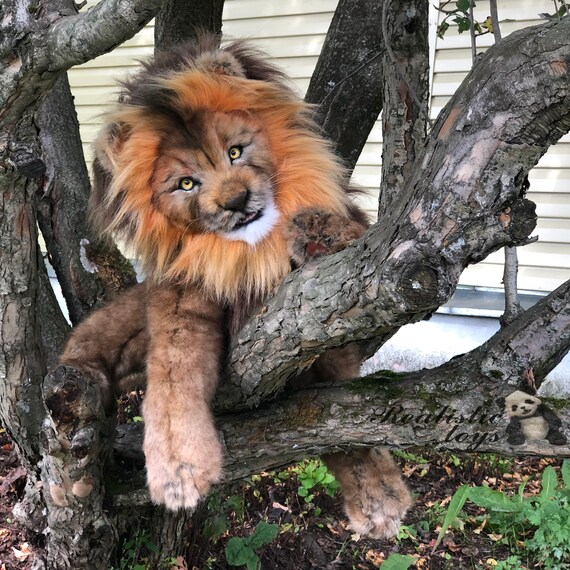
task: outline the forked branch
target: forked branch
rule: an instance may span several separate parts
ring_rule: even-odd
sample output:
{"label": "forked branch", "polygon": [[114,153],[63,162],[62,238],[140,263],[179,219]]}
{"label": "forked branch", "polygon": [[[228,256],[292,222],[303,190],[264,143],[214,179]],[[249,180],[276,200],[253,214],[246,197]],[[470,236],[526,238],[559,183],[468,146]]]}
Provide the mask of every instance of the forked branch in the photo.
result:
{"label": "forked branch", "polygon": [[317,266],[308,266],[288,277],[261,313],[249,322],[233,344],[229,388],[220,401],[226,405],[255,405],[281,389],[289,378],[325,350],[352,340],[369,340],[371,351],[403,325],[420,319],[450,299],[463,268],[503,246],[522,242],[534,230],[536,219],[533,203],[518,197],[526,176],[546,150],[570,129],[570,42],[570,20],[520,30],[487,51],[446,107],[431,132],[400,197],[385,219],[345,251],[325,259]]}

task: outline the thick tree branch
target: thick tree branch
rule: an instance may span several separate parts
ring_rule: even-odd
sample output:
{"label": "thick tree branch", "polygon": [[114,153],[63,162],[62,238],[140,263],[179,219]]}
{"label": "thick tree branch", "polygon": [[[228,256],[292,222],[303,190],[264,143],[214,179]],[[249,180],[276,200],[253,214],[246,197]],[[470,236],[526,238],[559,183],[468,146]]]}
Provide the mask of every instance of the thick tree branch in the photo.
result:
{"label": "thick tree branch", "polygon": [[383,0],[340,0],[331,23],[305,98],[307,102],[317,105],[317,119],[329,138],[333,141],[337,154],[342,157],[347,168],[352,171],[373,126],[382,108],[382,87],[383,83],[382,56],[385,50],[381,33],[380,22]]}
{"label": "thick tree branch", "polygon": [[518,256],[516,247],[506,246],[504,249],[505,258],[503,276],[503,281],[505,296],[505,310],[500,320],[502,326],[507,325],[523,312],[523,309],[518,296]]}
{"label": "thick tree branch", "polygon": [[536,225],[533,204],[518,197],[524,178],[546,150],[570,128],[570,43],[570,19],[518,31],[487,51],[442,113],[428,139],[407,186],[388,217],[343,252],[324,259],[319,265],[306,267],[287,278],[261,313],[246,325],[232,346],[228,389],[220,398],[223,405],[256,404],[282,388],[288,378],[312,362],[321,351],[351,340],[385,338],[402,325],[422,318],[450,298],[463,268],[505,245],[522,241]]}
{"label": "thick tree branch", "polygon": [[[0,56],[2,63],[0,67],[0,172],[14,161],[13,156],[21,145],[30,143],[14,134],[14,127],[28,108],[36,105],[60,74],[71,67],[85,62],[111,50],[131,37],[149,21],[160,7],[162,0],[103,0],[84,13],[78,14],[64,2],[50,2],[38,0],[24,8],[20,0],[5,0],[2,5],[3,17],[0,26]],[[35,14],[43,14],[38,19]]]}
{"label": "thick tree branch", "polygon": [[[225,445],[225,480],[236,479],[262,471],[280,467],[305,457],[357,445],[371,446],[390,445],[401,447],[420,446],[457,451],[483,451],[505,454],[538,454],[570,457],[570,445],[552,445],[544,440],[529,441],[521,445],[510,445],[505,432],[508,422],[499,399],[519,389],[525,371],[532,369],[540,381],[570,349],[570,280],[478,348],[437,368],[404,375],[385,375],[381,373],[340,385],[326,385],[287,394],[278,401],[244,413],[218,416],[218,423]],[[139,424],[120,426],[115,448],[118,454],[142,465],[144,461],[141,446],[143,429]],[[570,403],[556,407],[556,413],[562,421],[562,432],[570,436]],[[145,493],[136,491],[138,501]],[[129,501],[123,494],[118,500]]]}
{"label": "thick tree branch", "polygon": [[36,309],[46,364],[48,369],[55,367],[59,361],[59,355],[62,353],[65,343],[70,332],[70,327],[63,314],[51,285],[48,274],[42,254],[38,250],[38,277],[39,283],[38,288],[37,305]]}
{"label": "thick tree branch", "polygon": [[118,45],[131,38],[151,20],[160,8],[163,0],[102,0],[84,13],[64,16],[53,24],[49,30],[45,46],[47,50],[47,60],[43,60],[46,70],[52,72],[60,72],[83,63],[112,50]]}

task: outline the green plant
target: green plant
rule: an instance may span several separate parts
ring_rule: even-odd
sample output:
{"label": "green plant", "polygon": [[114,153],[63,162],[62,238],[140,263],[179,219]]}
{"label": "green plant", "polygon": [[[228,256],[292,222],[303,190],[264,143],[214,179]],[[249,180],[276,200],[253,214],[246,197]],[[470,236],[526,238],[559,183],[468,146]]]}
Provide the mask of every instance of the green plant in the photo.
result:
{"label": "green plant", "polygon": [[484,465],[491,470],[497,471],[501,474],[507,473],[513,470],[513,458],[509,457],[506,457],[490,453],[488,454],[480,454],[479,457],[480,463]]}
{"label": "green plant", "polygon": [[456,492],[450,502],[441,530],[434,546],[434,551],[447,530],[458,516],[467,500],[486,510],[487,527],[504,536],[503,541],[513,548],[541,562],[543,568],[551,570],[570,569],[570,502],[570,461],[564,461],[561,470],[562,482],[559,481],[557,474],[551,465],[543,471],[540,494],[524,497],[526,482],[521,483],[516,494],[512,496],[485,486],[475,487],[462,486]]}
{"label": "green plant", "polygon": [[381,564],[381,569],[386,570],[406,570],[412,566],[416,561],[414,557],[408,555],[404,555],[393,553]]}
{"label": "green plant", "polygon": [[202,531],[205,537],[215,542],[229,529],[231,519],[235,519],[239,522],[243,522],[245,506],[243,497],[239,495],[231,495],[224,497],[219,491],[215,491],[210,494],[207,504],[207,515],[204,522]]}
{"label": "green plant", "polygon": [[[425,513],[429,526],[433,528],[442,523],[442,522],[446,516],[446,512],[449,510],[443,505],[438,502],[435,502],[426,508]],[[447,526],[454,526],[455,523],[453,519],[452,521],[450,521],[454,524],[450,524]]]}
{"label": "green plant", "polygon": [[391,451],[392,455],[399,457],[407,461],[412,463],[416,463],[421,465],[429,463],[429,460],[419,455],[410,452],[405,450],[395,449]]}
{"label": "green plant", "polygon": [[260,566],[260,559],[256,552],[261,547],[271,542],[277,535],[279,530],[278,526],[261,521],[250,536],[246,537],[233,537],[228,542],[225,550],[226,560],[230,566],[246,566],[248,570],[259,570]]}
{"label": "green plant", "polygon": [[311,503],[315,495],[314,491],[321,490],[326,494],[332,497],[337,493],[339,485],[334,476],[330,473],[325,465],[319,460],[307,460],[292,468],[298,477],[300,485],[298,489],[298,495],[304,498],[306,503]]}
{"label": "green plant", "polygon": [[123,543],[121,556],[118,567],[110,570],[147,570],[150,568],[144,555],[145,550],[156,554],[159,550],[157,546],[150,541],[150,537],[147,532],[143,530],[139,530],[134,534],[132,538]]}
{"label": "green plant", "polygon": [[493,28],[493,22],[489,16],[483,23],[472,21],[470,12],[471,8],[475,6],[474,0],[458,0],[452,4],[456,7],[449,9],[448,7],[452,0],[448,0],[441,5],[437,10],[445,15],[443,21],[438,25],[437,32],[438,37],[442,39],[450,26],[448,20],[452,20],[458,27],[458,33],[462,33],[470,30],[472,26],[477,36],[492,32]]}
{"label": "green plant", "polygon": [[497,562],[497,564],[492,568],[495,570],[522,570],[524,567],[519,557],[515,555],[511,555],[506,560]]}

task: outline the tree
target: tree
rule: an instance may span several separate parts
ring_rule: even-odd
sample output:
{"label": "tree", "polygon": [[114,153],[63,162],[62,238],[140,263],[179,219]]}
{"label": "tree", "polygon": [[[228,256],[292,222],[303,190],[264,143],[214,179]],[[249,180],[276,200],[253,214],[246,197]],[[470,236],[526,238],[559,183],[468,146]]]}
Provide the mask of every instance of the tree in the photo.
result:
{"label": "tree", "polygon": [[[523,197],[525,177],[548,147],[570,129],[570,21],[569,17],[515,33],[500,42],[480,59],[426,136],[427,1],[340,0],[306,99],[319,104],[320,121],[349,167],[353,166],[378,112],[383,109],[385,155],[378,224],[347,250],[290,275],[264,308],[233,341],[225,382],[217,399],[219,423],[227,449],[226,471],[229,479],[286,464],[300,457],[352,445],[429,445],[456,450],[520,452],[502,437],[495,400],[515,390],[531,368],[538,384],[570,349],[570,283],[566,283],[475,350],[436,369],[388,379],[378,376],[342,386],[326,386],[275,398],[290,377],[325,350],[358,339],[371,354],[402,325],[427,317],[451,297],[463,268],[503,246],[525,243],[535,224],[534,205]],[[0,418],[15,442],[29,474],[26,495],[17,508],[19,518],[47,535],[47,563],[49,568],[106,568],[117,542],[118,532],[145,513],[167,553],[175,551],[187,514],[171,515],[150,507],[139,482],[104,491],[103,469],[114,430],[102,413],[97,391],[74,370],[59,369],[45,378],[48,366],[54,363],[68,329],[50,289],[37,243],[37,219],[65,295],[73,323],[134,277],[117,251],[97,242],[83,219],[88,187],[65,70],[121,44],[163,8],[157,27],[159,44],[180,41],[176,30],[193,26],[172,26],[173,18],[220,29],[221,3],[147,0],[103,0],[84,14],[69,0],[6,0],[2,7],[0,46],[0,221],[0,336],[2,340]],[[117,434],[116,452],[136,454],[137,427]],[[570,455],[570,447],[528,442],[523,452]],[[565,403],[556,412],[567,426],[570,412]],[[70,499],[62,489],[67,485],[74,490]],[[349,436],[358,424],[358,442]]]}

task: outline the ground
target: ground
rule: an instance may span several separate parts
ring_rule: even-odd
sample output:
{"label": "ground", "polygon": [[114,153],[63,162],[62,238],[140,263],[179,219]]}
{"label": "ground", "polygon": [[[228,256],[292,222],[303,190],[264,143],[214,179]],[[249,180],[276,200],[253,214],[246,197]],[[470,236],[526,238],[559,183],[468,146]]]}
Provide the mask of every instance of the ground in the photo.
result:
{"label": "ground", "polygon": [[[390,540],[367,540],[351,534],[347,529],[340,496],[321,463],[314,459],[280,472],[259,474],[241,483],[218,489],[196,514],[188,531],[187,549],[178,559],[170,560],[167,567],[185,569],[228,569],[232,557],[227,545],[233,537],[232,546],[247,550],[246,555],[260,558],[261,568],[274,570],[323,569],[376,569],[393,553],[414,556],[414,567],[420,569],[490,569],[510,557],[510,548],[504,535],[485,527],[481,509],[469,503],[464,509],[465,514],[448,531],[439,546],[432,551],[452,495],[461,484],[479,485],[483,483],[506,494],[515,492],[523,480],[527,479],[525,495],[539,493],[542,474],[547,465],[552,465],[559,471],[561,462],[536,458],[502,458],[495,456],[461,456],[408,449],[397,457],[417,501],[405,519],[400,538]],[[15,523],[11,510],[23,489],[26,475],[18,463],[14,448],[3,430],[0,435],[0,570],[22,570],[31,568],[32,553],[41,550],[42,542]],[[116,570],[145,569],[145,558],[153,546],[150,538],[143,534],[126,541]],[[518,570],[532,567],[525,562],[499,568]],[[257,542],[248,539],[257,527]]]}

